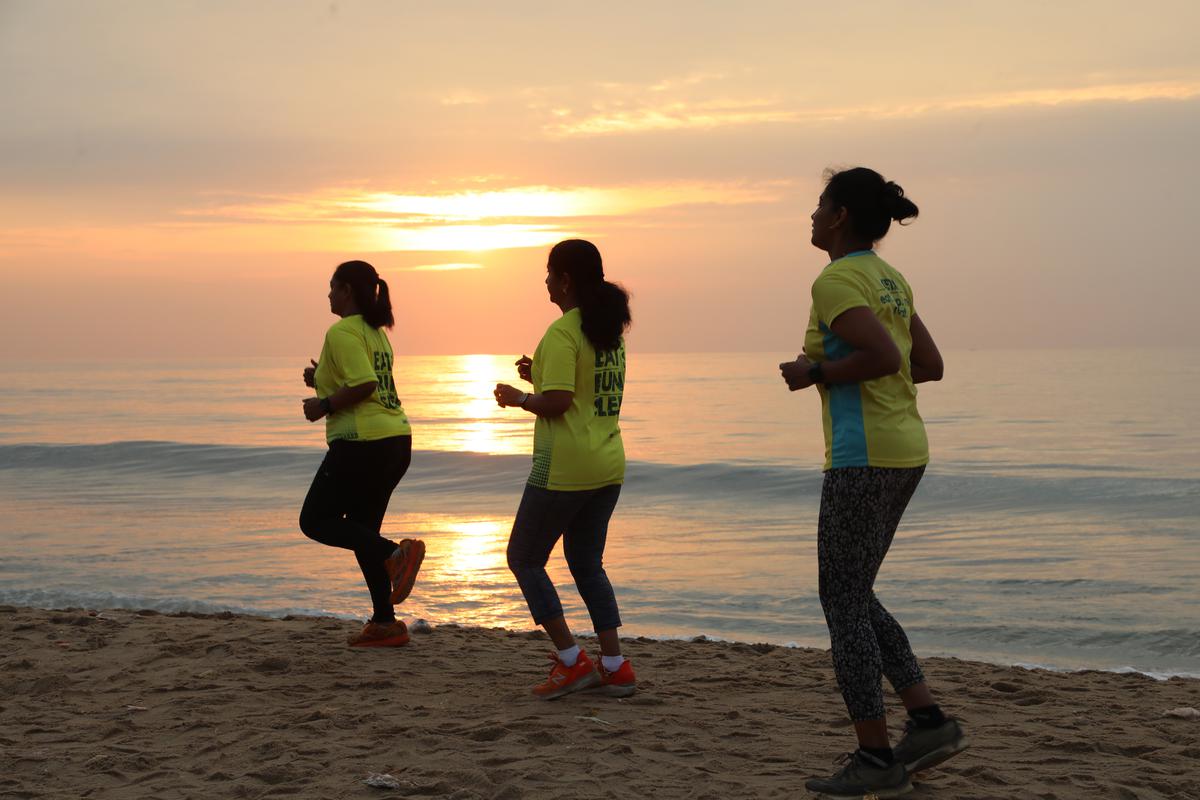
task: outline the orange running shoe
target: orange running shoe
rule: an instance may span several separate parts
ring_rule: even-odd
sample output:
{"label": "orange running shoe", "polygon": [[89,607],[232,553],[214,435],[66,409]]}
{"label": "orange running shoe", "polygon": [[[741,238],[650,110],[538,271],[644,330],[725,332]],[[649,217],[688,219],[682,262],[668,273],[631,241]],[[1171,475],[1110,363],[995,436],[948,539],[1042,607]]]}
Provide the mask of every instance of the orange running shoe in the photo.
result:
{"label": "orange running shoe", "polygon": [[554,663],[547,680],[533,688],[532,693],[540,699],[549,700],[594,686],[601,680],[594,665],[585,652],[581,650],[575,664],[569,667],[562,663],[555,651],[548,656]]}
{"label": "orange running shoe", "polygon": [[348,638],[348,644],[352,647],[397,647],[409,644],[410,638],[405,624],[401,619],[394,622],[386,625],[368,622],[360,632]]}
{"label": "orange running shoe", "polygon": [[399,604],[408,597],[412,590],[426,550],[424,542],[418,539],[403,539],[395,551],[384,562],[392,587],[390,601],[393,606]]}
{"label": "orange running shoe", "polygon": [[630,661],[627,657],[616,671],[610,672],[605,669],[602,661],[597,663],[597,669],[600,677],[600,681],[595,690],[598,693],[613,697],[627,697],[633,695],[636,690],[636,678]]}

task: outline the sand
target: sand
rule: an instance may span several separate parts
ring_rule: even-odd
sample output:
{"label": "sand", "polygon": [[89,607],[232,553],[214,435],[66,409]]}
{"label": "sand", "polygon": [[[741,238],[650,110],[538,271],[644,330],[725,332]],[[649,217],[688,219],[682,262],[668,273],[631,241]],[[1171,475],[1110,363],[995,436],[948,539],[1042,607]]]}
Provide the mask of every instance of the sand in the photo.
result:
{"label": "sand", "polygon": [[[640,693],[622,701],[583,693],[552,702],[537,701],[527,689],[546,674],[549,644],[540,633],[439,626],[400,650],[350,650],[343,645],[356,623],[328,618],[269,619],[230,615],[206,616],[124,611],[54,611],[0,607],[0,798],[400,798],[751,798],[804,797],[803,779],[831,771],[833,757],[853,746],[851,728],[834,684],[827,651],[734,643],[630,640],[625,644],[640,679]],[[1055,673],[948,659],[925,659],[928,678],[945,707],[965,723],[973,748],[915,780],[914,798],[1140,798],[1200,798],[1200,719],[1166,717],[1167,709],[1200,706],[1200,681],[1095,672]],[[399,788],[373,788],[363,782],[373,773],[392,775]]]}

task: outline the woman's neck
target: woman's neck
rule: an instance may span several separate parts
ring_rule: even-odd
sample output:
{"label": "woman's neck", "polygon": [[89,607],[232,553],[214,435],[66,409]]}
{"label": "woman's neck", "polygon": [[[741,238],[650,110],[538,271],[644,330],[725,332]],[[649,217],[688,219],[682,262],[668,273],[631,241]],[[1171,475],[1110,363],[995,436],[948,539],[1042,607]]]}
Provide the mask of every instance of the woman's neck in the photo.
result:
{"label": "woman's neck", "polygon": [[832,246],[826,251],[831,262],[835,261],[851,253],[863,251],[868,251],[873,249],[873,242],[853,241],[839,242]]}

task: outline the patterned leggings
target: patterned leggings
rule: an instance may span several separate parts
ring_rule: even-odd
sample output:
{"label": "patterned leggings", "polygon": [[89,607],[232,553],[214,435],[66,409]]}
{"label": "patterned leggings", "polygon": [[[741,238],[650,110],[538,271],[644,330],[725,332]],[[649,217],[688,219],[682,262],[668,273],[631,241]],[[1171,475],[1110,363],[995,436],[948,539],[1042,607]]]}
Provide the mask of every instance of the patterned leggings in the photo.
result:
{"label": "patterned leggings", "polygon": [[850,467],[827,470],[824,476],[818,530],[819,593],[830,635],[833,662],[838,684],[853,721],[875,720],[884,716],[881,672],[898,692],[925,680],[903,630],[876,598],[872,587],[905,509],[923,475],[925,466],[911,468]]}

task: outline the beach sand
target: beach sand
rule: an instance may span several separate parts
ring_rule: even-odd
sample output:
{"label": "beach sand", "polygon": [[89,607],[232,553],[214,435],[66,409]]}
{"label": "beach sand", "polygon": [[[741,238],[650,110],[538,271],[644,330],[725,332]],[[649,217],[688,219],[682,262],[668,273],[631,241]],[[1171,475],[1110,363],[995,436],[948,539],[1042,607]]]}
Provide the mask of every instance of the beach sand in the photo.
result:
{"label": "beach sand", "polygon": [[[582,693],[548,703],[531,698],[528,687],[545,676],[549,643],[540,633],[438,626],[401,649],[350,650],[343,641],[358,625],[333,618],[270,619],[230,615],[206,616],[124,611],[54,611],[0,607],[0,797],[95,798],[537,798],[747,798],[804,797],[803,779],[832,771],[832,758],[853,746],[852,732],[825,651],[732,643],[630,640],[624,645],[639,674],[640,693],[623,701]],[[1200,719],[1165,717],[1166,709],[1200,706],[1200,681],[1093,672],[1064,674],[932,657],[922,662],[943,705],[965,723],[973,748],[915,780],[914,798],[1140,798],[1200,798]],[[397,778],[399,788],[373,788],[363,782],[373,772]],[[899,704],[889,695],[893,729],[902,725]]]}

